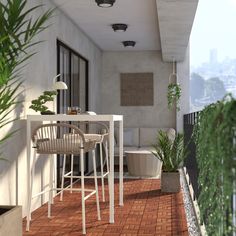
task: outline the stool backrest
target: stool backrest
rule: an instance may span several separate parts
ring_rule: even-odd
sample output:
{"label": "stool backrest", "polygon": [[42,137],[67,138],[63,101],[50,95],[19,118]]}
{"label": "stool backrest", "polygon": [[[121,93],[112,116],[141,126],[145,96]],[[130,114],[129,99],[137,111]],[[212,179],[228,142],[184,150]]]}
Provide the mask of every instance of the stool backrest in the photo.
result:
{"label": "stool backrest", "polygon": [[72,124],[78,127],[79,127],[80,130],[86,134],[99,134],[108,135],[109,131],[108,127],[104,122],[92,121],[81,121],[79,122],[73,122]]}
{"label": "stool backrest", "polygon": [[84,148],[85,142],[84,133],[77,127],[73,125],[65,123],[57,123],[53,124],[45,124],[40,126],[35,129],[32,135],[32,139],[34,143],[34,147],[36,148],[38,153],[47,154],[79,154],[82,147],[83,148]]}

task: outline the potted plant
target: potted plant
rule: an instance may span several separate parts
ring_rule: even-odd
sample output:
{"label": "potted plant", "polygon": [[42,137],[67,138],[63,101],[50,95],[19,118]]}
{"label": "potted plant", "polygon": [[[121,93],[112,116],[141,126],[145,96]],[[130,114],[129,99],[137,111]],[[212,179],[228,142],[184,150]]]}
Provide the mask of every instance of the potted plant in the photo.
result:
{"label": "potted plant", "polygon": [[48,115],[55,114],[55,112],[50,111],[47,106],[44,105],[46,102],[53,101],[55,95],[56,97],[57,93],[56,91],[44,91],[42,96],[41,94],[37,99],[31,101],[32,104],[31,104],[30,108],[36,111],[36,112],[40,111],[42,115]]}
{"label": "potted plant", "polygon": [[[51,15],[53,11],[49,10],[40,16],[33,18],[31,16],[32,12],[36,12],[41,6],[41,4],[31,8],[26,8],[27,0],[8,0],[4,1],[0,1],[0,78],[0,150],[4,144],[16,131],[6,132],[4,128],[8,126],[11,122],[16,121],[19,117],[14,117],[12,113],[21,102],[19,98],[20,93],[18,88],[22,85],[21,76],[21,69],[26,61],[35,53],[33,52],[29,53],[29,49],[32,49],[32,46],[40,42],[38,41],[31,42],[37,34],[47,28],[47,26],[43,26]],[[22,211],[20,206],[0,206],[0,235],[13,235],[15,236],[22,235]],[[0,161],[7,161],[7,157],[5,157],[2,150],[0,151]]]}
{"label": "potted plant", "polygon": [[158,134],[157,138],[157,142],[154,146],[153,144],[154,149],[153,153],[162,163],[161,186],[161,191],[164,192],[179,192],[180,188],[180,176],[179,169],[181,166],[187,154],[186,148],[184,146],[184,138],[183,134],[177,133],[177,134],[172,140],[167,133],[163,131],[159,131]]}
{"label": "potted plant", "polygon": [[169,76],[169,83],[167,93],[168,105],[168,109],[172,109],[176,104],[176,110],[179,111],[180,111],[180,104],[181,91],[181,87],[179,83],[178,82],[178,76],[176,70],[176,63],[177,62],[173,61],[173,70],[171,74]]}
{"label": "potted plant", "polygon": [[180,108],[179,104],[181,95],[181,89],[180,84],[176,83],[170,83],[168,86],[167,98],[168,100],[168,108],[170,109],[174,107],[174,106],[176,102],[176,107],[177,111],[180,111]]}
{"label": "potted plant", "polygon": [[22,207],[20,206],[0,206],[0,235],[18,236],[22,235]]}

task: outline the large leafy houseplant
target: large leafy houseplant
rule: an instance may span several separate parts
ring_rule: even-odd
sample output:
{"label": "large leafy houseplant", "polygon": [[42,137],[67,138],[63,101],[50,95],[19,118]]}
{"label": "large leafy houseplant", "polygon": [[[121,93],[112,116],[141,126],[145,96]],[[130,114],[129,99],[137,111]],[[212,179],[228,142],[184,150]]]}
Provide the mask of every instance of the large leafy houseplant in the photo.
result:
{"label": "large leafy houseplant", "polygon": [[184,138],[183,134],[178,133],[172,140],[169,135],[167,133],[163,131],[159,131],[157,138],[157,141],[155,145],[153,145],[154,149],[153,153],[162,163],[161,187],[161,192],[178,192],[180,189],[180,177],[178,169],[180,168],[187,154],[186,147],[185,149],[184,142]]}
{"label": "large leafy houseplant", "polygon": [[162,163],[162,170],[165,172],[176,172],[181,166],[186,156],[186,149],[184,146],[184,138],[183,134],[177,133],[177,134],[173,140],[170,139],[167,133],[162,130],[158,132],[157,141],[155,145],[153,145],[154,149],[153,153]]}
{"label": "large leafy houseplant", "polygon": [[[52,14],[53,10],[49,10],[40,16],[36,17],[32,17],[32,13],[36,12],[41,6],[41,4],[31,8],[26,7],[27,3],[27,0],[7,0],[3,1],[0,1],[0,148],[2,151],[2,145],[16,132],[15,130],[6,132],[7,126],[12,122],[19,118],[15,116],[14,111],[18,105],[22,102],[19,97],[20,93],[20,87],[22,83],[22,78],[21,71],[27,61],[34,53],[31,48],[40,41],[33,40],[35,36],[45,29],[46,29],[45,23]],[[0,231],[0,235],[22,235],[22,214],[20,206],[13,207],[5,206],[0,206],[0,220],[1,224]],[[3,158],[2,152],[0,152],[0,160],[6,160],[6,157]]]}
{"label": "large leafy houseplant", "polygon": [[199,176],[198,180],[200,189],[200,194],[198,200],[202,220],[204,221],[208,235],[214,235],[218,236],[225,235],[233,235],[236,231],[233,221],[233,214],[235,218],[236,212],[233,212],[232,196],[236,193],[236,100],[231,95],[227,95],[222,100],[208,106],[202,111],[201,111],[194,129],[194,134],[196,146],[196,154],[199,172]]}
{"label": "large leafy houseplant", "polygon": [[[45,24],[46,22],[52,14],[53,10],[49,10],[40,16],[33,18],[31,14],[37,11],[42,5],[38,5],[28,9],[26,6],[27,4],[27,0],[6,0],[4,3],[0,1],[0,131],[10,123],[18,118],[13,118],[12,113],[15,109],[22,101],[19,100],[19,88],[22,83],[22,79],[21,70],[24,66],[27,60],[35,53],[31,50],[34,45],[40,42],[33,40],[37,34],[47,28]],[[3,135],[4,131],[0,132],[0,148],[6,140],[10,138],[15,132],[14,130]]]}

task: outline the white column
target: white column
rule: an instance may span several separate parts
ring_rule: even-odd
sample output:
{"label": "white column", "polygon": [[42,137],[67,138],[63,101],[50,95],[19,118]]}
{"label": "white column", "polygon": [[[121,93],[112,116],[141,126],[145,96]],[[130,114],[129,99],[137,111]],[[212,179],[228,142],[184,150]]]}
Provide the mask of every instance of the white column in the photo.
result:
{"label": "white column", "polygon": [[[28,213],[30,210],[30,200],[31,202],[30,196],[30,192],[31,178],[30,174],[31,168],[31,123],[29,119],[27,119],[27,133],[26,137],[27,141],[26,139],[27,147],[27,194],[28,198],[27,205]],[[28,219],[29,222],[30,219]],[[27,217],[29,218],[29,216]]]}
{"label": "white column", "polygon": [[183,132],[183,116],[184,114],[188,114],[190,111],[190,99],[189,88],[190,84],[189,57],[189,47],[186,51],[185,60],[182,62],[178,62],[177,65],[178,83],[180,83],[181,88],[182,92],[181,91],[180,106],[180,111],[176,111],[176,128],[177,132]]}

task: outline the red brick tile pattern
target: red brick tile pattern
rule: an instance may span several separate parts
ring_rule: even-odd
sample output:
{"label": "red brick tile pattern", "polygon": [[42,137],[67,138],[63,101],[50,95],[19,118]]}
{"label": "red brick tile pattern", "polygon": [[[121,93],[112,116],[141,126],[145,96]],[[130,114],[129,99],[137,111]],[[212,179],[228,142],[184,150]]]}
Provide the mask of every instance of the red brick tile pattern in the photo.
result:
{"label": "red brick tile pattern", "polygon": [[[107,200],[105,203],[100,202],[102,220],[98,222],[97,217],[95,196],[90,198],[86,201],[86,219],[87,235],[92,236],[149,236],[153,235],[162,236],[188,236],[186,217],[184,209],[182,193],[172,194],[165,194],[160,192],[160,180],[154,179],[126,179],[124,182],[124,207],[119,206],[118,192],[119,188],[118,181],[115,181],[115,224],[109,224],[109,205]],[[33,211],[30,232],[23,232],[23,236],[80,236],[82,231],[81,202],[80,193],[76,192],[70,193],[66,191],[63,202],[59,202],[59,197],[55,197],[55,202],[52,208],[52,215],[51,219],[47,219],[47,205],[43,206],[34,212]],[[106,182],[106,195],[108,200],[108,186]],[[90,181],[86,183],[93,188],[93,183]],[[24,231],[26,222],[24,218],[23,225]]]}

